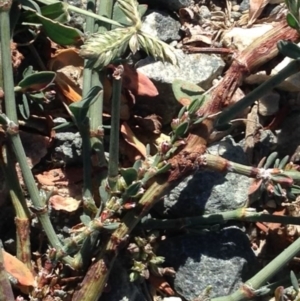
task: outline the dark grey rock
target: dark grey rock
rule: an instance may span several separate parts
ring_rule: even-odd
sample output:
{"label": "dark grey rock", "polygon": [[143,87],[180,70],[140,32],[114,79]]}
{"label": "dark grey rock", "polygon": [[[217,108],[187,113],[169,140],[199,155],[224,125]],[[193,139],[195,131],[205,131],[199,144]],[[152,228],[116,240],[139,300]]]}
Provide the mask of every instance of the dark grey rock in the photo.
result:
{"label": "dark grey rock", "polygon": [[160,7],[160,8],[162,7],[172,11],[176,11],[182,8],[187,7],[198,1],[190,0],[163,0],[165,1],[157,0],[143,0],[138,2],[142,3],[147,4],[150,6],[156,5]]}
{"label": "dark grey rock", "polygon": [[56,133],[55,138],[55,159],[63,160],[65,164],[72,164],[76,163],[81,162],[82,142],[82,141],[81,137],[79,133],[65,132],[61,132],[63,133]]}
{"label": "dark grey rock", "polygon": [[129,272],[123,265],[119,259],[117,259],[114,264],[112,271],[111,271],[108,283],[110,289],[108,293],[103,293],[99,301],[120,301],[124,300],[137,301],[145,301],[147,300],[144,296],[138,284],[134,282],[130,282],[129,277]]}
{"label": "dark grey rock", "polygon": [[192,300],[201,294],[202,291],[210,285],[212,286],[210,297],[224,296],[233,293],[241,284],[254,275],[257,271],[257,263],[256,258],[250,246],[249,240],[244,232],[237,227],[230,227],[222,229],[218,232],[208,232],[203,234],[178,236],[169,238],[162,242],[158,249],[157,254],[165,257],[165,266],[171,266],[175,268],[176,272],[176,277],[173,284],[176,291],[182,295],[188,300]]}
{"label": "dark grey rock", "polygon": [[206,89],[210,87],[213,80],[221,74],[225,65],[222,59],[217,56],[212,56],[205,54],[185,54],[180,50],[175,50],[177,56],[179,61],[179,67],[159,61],[155,61],[149,57],[140,61],[137,65],[137,70],[144,74],[153,81],[159,93],[159,95],[155,97],[137,97],[137,102],[135,109],[140,116],[146,116],[152,114],[156,114],[162,117],[163,125],[168,125],[177,114],[181,106],[176,100],[172,91],[172,82],[176,79],[182,79],[194,83],[199,84],[202,88]]}
{"label": "dark grey rock", "polygon": [[168,14],[165,12],[155,10],[157,11],[150,11],[143,19],[142,30],[153,36],[157,37],[161,40],[165,42],[169,43],[175,40],[179,40],[180,38],[179,31],[181,26],[180,22],[174,19]]}
{"label": "dark grey rock", "polygon": [[292,155],[300,144],[300,111],[295,111],[286,117],[282,124],[281,129],[279,132],[278,137],[278,146],[277,150],[281,156],[287,155]]}
{"label": "dark grey rock", "polygon": [[[243,206],[247,200],[247,191],[252,179],[248,177],[233,173],[224,174],[208,170],[200,170],[194,174],[185,178],[160,201],[154,208],[162,216],[175,218],[180,217],[196,216],[204,213],[216,213],[236,209]],[[237,145],[229,138],[224,138],[222,142],[209,147],[209,153],[220,155],[225,158],[234,162],[242,164],[246,164],[247,160],[243,150],[241,146]]]}

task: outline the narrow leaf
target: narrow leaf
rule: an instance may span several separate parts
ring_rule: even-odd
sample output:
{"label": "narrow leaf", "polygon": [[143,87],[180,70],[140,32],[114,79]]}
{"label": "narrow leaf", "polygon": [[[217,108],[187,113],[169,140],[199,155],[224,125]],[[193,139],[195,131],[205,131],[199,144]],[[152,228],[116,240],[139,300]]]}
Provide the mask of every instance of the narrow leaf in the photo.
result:
{"label": "narrow leaf", "polygon": [[28,76],[19,82],[17,86],[15,89],[16,92],[35,92],[40,91],[46,88],[54,81],[55,77],[55,73],[53,72],[48,71],[45,71],[36,73],[33,74]]}
{"label": "narrow leaf", "polygon": [[66,46],[69,45],[74,45],[78,43],[78,42],[82,40],[82,33],[78,32],[80,31],[70,26],[66,26],[56,21],[53,21],[40,15],[37,15],[40,21],[43,26],[45,32],[49,37],[51,40],[60,45]]}

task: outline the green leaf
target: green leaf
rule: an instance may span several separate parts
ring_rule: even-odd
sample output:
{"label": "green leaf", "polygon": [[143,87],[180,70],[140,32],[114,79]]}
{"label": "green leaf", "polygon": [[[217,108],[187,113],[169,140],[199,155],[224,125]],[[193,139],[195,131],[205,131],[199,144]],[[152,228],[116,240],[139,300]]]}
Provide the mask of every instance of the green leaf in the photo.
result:
{"label": "green leaf", "polygon": [[296,59],[300,58],[300,47],[296,45],[296,44],[289,41],[279,41],[277,45],[277,46],[279,50],[283,55],[291,58]]}
{"label": "green leaf", "polygon": [[70,16],[68,12],[64,3],[62,2],[57,2],[52,4],[44,6],[38,11],[33,10],[29,8],[28,7],[27,11],[22,14],[22,21],[24,22],[37,24],[41,24],[41,21],[39,17],[40,16],[63,23],[67,22],[70,20]]}
{"label": "green leaf", "polygon": [[136,169],[134,168],[122,168],[120,171],[120,173],[124,179],[127,185],[128,186],[132,184],[132,182],[136,181],[137,179],[138,174]]}
{"label": "green leaf", "polygon": [[133,166],[133,167],[138,173],[139,170],[142,166],[142,160],[139,160],[135,161],[135,162]]}
{"label": "green leaf", "polygon": [[138,181],[139,182],[136,182],[132,184],[128,187],[127,188],[123,194],[122,197],[123,200],[126,200],[128,198],[136,197],[136,195],[137,195],[139,191],[142,186],[142,182]]}
{"label": "green leaf", "polygon": [[284,169],[287,164],[289,161],[289,155],[287,155],[280,161],[279,168],[280,169]]}
{"label": "green leaf", "polygon": [[20,0],[21,6],[22,4],[22,9],[27,10],[33,10],[37,12],[38,13],[42,12],[40,10],[40,9],[39,5],[34,1],[30,0]]}
{"label": "green leaf", "polygon": [[54,80],[56,75],[55,72],[47,71],[43,71],[41,72],[35,73],[28,76],[22,80],[20,81],[15,89],[16,92],[31,92],[40,91],[48,87]]}
{"label": "green leaf", "polygon": [[172,166],[171,163],[167,163],[167,164],[160,168],[156,173],[156,175],[159,174],[167,172],[171,167]]}
{"label": "green leaf", "polygon": [[10,120],[8,118],[5,114],[1,113],[0,114],[0,124],[5,125],[3,126],[7,126]]}
{"label": "green leaf", "polygon": [[116,230],[120,225],[120,223],[117,222],[113,223],[103,224],[103,225],[102,227],[107,230]]}
{"label": "green leaf", "polygon": [[70,110],[73,116],[72,117],[77,126],[80,127],[83,120],[86,118],[88,110],[90,106],[97,98],[99,93],[102,92],[100,87],[98,86],[93,86],[88,93],[85,98],[78,102],[74,103],[72,103],[69,107]]}
{"label": "green leaf", "polygon": [[54,127],[53,126],[53,130],[57,131],[60,130],[65,130],[71,128],[73,125],[74,127],[74,122],[67,122],[60,124]]}
{"label": "green leaf", "polygon": [[291,284],[292,282],[293,287],[298,294],[299,291],[299,285],[298,280],[294,272],[292,270],[290,273]]}
{"label": "green leaf", "polygon": [[299,30],[299,24],[296,18],[290,13],[288,13],[286,17],[287,22],[289,26],[297,30]]}
{"label": "green leaf", "polygon": [[30,116],[30,111],[28,101],[28,99],[25,93],[24,95],[23,93],[22,98],[22,103],[18,105],[19,110],[22,116],[25,120],[28,120]]}
{"label": "green leaf", "polygon": [[99,193],[101,201],[102,204],[106,204],[107,200],[108,202],[109,196],[109,195],[107,191],[104,186],[101,185],[99,188]]}
{"label": "green leaf", "polygon": [[63,25],[57,21],[53,21],[38,14],[37,15],[40,21],[43,26],[45,32],[50,39],[56,43],[63,46],[72,45],[77,44],[81,39],[83,35],[80,31],[72,27]]}
{"label": "green leaf", "polygon": [[33,68],[32,66],[28,66],[23,72],[22,74],[23,78],[25,78],[33,74],[34,74]]}
{"label": "green leaf", "polygon": [[80,218],[81,222],[86,226],[88,227],[91,220],[91,218],[87,215],[81,215]]}
{"label": "green leaf", "polygon": [[295,195],[296,195],[300,194],[300,186],[298,185],[292,185],[291,189],[291,193]]}
{"label": "green leaf", "polygon": [[204,91],[202,88],[195,84],[190,82],[179,79],[175,79],[172,84],[172,88],[174,95],[178,102],[179,102],[184,106],[190,105],[192,102],[199,98],[199,97]]}
{"label": "green leaf", "polygon": [[179,112],[178,115],[179,120],[187,110],[186,106],[183,106]]}
{"label": "green leaf", "polygon": [[278,152],[274,152],[270,154],[267,159],[263,167],[264,167],[264,169],[270,168],[274,163],[278,155]]}
{"label": "green leaf", "polygon": [[189,127],[189,123],[188,122],[184,122],[178,126],[175,130],[174,132],[175,132],[176,137],[183,137],[187,131]]}

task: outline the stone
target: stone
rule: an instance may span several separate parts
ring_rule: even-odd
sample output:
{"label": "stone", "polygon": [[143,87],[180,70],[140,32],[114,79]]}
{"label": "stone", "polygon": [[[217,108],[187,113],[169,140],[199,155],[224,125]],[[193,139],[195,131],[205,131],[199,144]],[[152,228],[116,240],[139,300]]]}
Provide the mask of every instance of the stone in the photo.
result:
{"label": "stone", "polygon": [[[75,13],[71,11],[70,12],[70,21],[67,23],[71,26],[80,30],[83,30],[85,21],[85,17],[83,15]],[[70,5],[83,9],[86,9],[86,2],[88,1],[82,0],[67,0],[66,2]]]}
{"label": "stone", "polygon": [[82,140],[80,135],[79,132],[75,133],[71,132],[59,132],[55,134],[54,142],[55,148],[55,158],[53,159],[58,159],[63,161],[66,164],[72,164],[79,163],[81,162],[82,144]]}
{"label": "stone", "polygon": [[[185,178],[174,188],[159,202],[154,207],[157,213],[163,217],[172,218],[195,216],[212,213],[216,213],[224,211],[233,210],[243,206],[247,200],[247,192],[252,179],[245,176],[230,172],[226,174],[209,170],[200,169],[196,173]],[[231,138],[227,137],[222,140],[223,141],[208,148],[209,153],[219,155],[237,163],[243,164],[247,165],[247,158],[241,146],[235,144]]]}
{"label": "stone", "polygon": [[260,115],[265,116],[270,116],[276,114],[279,109],[280,94],[275,91],[273,91],[265,95],[258,100],[258,111]]}
{"label": "stone", "polygon": [[246,234],[239,228],[235,226],[230,226],[217,231],[210,231],[199,234],[176,236],[168,238],[160,243],[157,254],[165,257],[165,266],[172,266],[176,271],[175,279],[169,280],[179,294],[188,300],[193,300],[200,295],[208,286],[212,286],[209,298],[228,295],[234,292],[244,282],[254,275],[257,271],[257,260],[254,253],[251,248],[249,240]]}
{"label": "stone", "polygon": [[179,9],[187,7],[193,4],[194,2],[194,0],[163,0],[165,1],[157,0],[143,0],[138,2],[141,4],[147,4],[151,7],[153,7],[153,5],[157,5],[157,6],[165,8],[171,11],[178,11]]}
{"label": "stone", "polygon": [[175,40],[178,40],[182,37],[178,34],[181,26],[180,22],[174,19],[168,14],[166,12],[155,10],[157,11],[150,11],[143,19],[142,30],[150,35],[158,37],[161,40],[167,43],[169,43]]}
{"label": "stone", "polygon": [[249,10],[250,6],[250,0],[243,0],[240,4],[239,11],[242,12]]}
{"label": "stone", "polygon": [[221,58],[216,55],[198,54],[185,54],[180,50],[175,50],[175,52],[178,57],[179,63],[179,67],[171,65],[170,63],[163,63],[160,61],[156,61],[149,57],[138,62],[137,66],[137,70],[145,75],[152,80],[160,94],[155,97],[137,97],[137,102],[134,109],[141,116],[147,116],[152,114],[156,114],[162,117],[163,125],[168,125],[177,114],[181,106],[175,98],[172,89],[172,82],[176,79],[182,79],[200,85],[202,88],[207,89],[211,87],[211,82],[222,73],[225,64]]}

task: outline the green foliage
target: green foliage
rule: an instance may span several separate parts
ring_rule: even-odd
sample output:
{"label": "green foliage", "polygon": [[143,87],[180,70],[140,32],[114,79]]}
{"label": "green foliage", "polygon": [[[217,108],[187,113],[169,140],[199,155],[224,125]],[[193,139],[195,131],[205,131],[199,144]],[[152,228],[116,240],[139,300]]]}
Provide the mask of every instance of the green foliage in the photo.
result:
{"label": "green foliage", "polygon": [[99,86],[95,86],[91,88],[91,89],[86,96],[86,97],[81,100],[82,101],[72,103],[69,107],[72,117],[72,118],[74,122],[78,127],[79,128],[84,125],[85,121],[87,117],[87,113],[90,106],[96,99],[99,93],[101,93],[101,89]]}
{"label": "green foliage", "polygon": [[45,89],[51,84],[52,84],[55,79],[56,75],[55,72],[47,71],[42,71],[40,72],[33,73],[31,74],[26,76],[26,72],[24,79],[19,82],[15,88],[15,92],[23,92],[21,93],[30,92],[34,92],[41,91]]}
{"label": "green foliage", "polygon": [[285,0],[285,2],[287,6],[289,11],[286,18],[289,26],[299,31],[300,30],[299,13],[300,5],[300,1],[298,0]]}
{"label": "green foliage", "polygon": [[140,10],[143,14],[143,11],[135,0],[118,0],[118,8],[116,8],[116,13],[123,14],[122,20],[126,20],[127,23],[133,25],[123,28],[118,28],[102,33],[97,33],[90,36],[82,47],[80,54],[82,57],[89,60],[88,66],[91,68],[102,69],[110,63],[116,60],[122,59],[128,52],[128,48],[134,55],[139,49],[143,49],[147,54],[152,56],[156,59],[159,59],[173,64],[177,64],[177,59],[171,47],[159,40],[141,31],[141,21]]}

